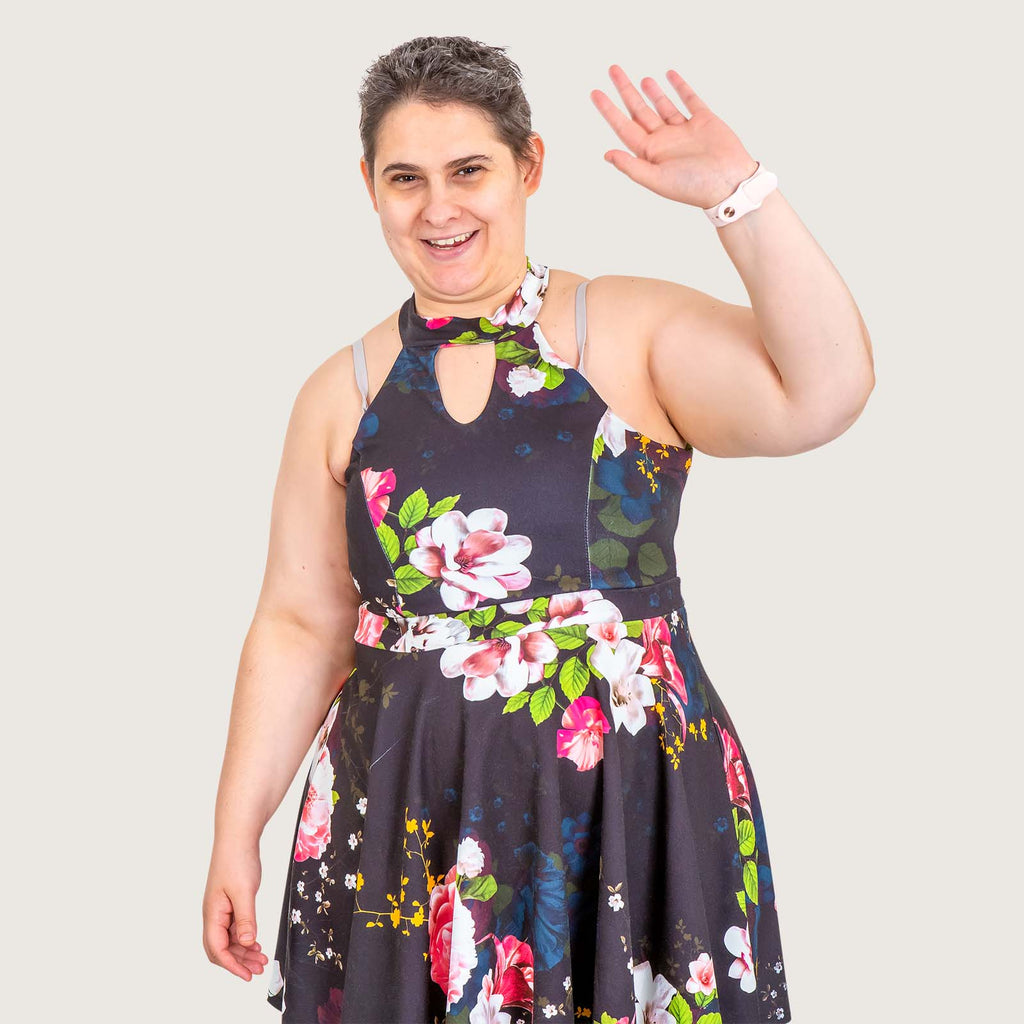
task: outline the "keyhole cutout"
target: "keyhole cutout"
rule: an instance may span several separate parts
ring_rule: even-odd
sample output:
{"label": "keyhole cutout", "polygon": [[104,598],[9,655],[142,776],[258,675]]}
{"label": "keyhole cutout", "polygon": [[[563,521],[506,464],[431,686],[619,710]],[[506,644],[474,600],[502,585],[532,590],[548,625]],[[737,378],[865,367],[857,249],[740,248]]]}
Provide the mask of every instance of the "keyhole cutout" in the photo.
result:
{"label": "keyhole cutout", "polygon": [[494,342],[478,342],[477,343],[449,346],[439,346],[434,352],[434,372],[442,402],[449,416],[461,425],[468,425],[480,418],[489,403],[495,383],[496,362]]}

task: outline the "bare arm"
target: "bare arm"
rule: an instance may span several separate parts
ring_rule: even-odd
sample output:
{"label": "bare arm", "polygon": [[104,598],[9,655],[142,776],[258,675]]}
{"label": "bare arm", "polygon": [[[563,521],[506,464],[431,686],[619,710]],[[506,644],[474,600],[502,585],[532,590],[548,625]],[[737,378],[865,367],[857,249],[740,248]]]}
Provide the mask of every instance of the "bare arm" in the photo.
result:
{"label": "bare arm", "polygon": [[846,430],[859,416],[874,385],[873,355],[867,328],[851,295],[837,270],[778,190],[767,195],[761,208],[718,230],[718,237],[739,271],[752,301],[752,307],[728,303],[691,288],[665,281],[641,279],[643,308],[648,309],[648,360],[656,396],[678,432],[700,450],[716,456],[792,455],[825,444]]}
{"label": "bare arm", "polygon": [[[358,393],[338,382],[351,377],[351,353],[346,348],[319,367],[301,387],[288,424],[272,506],[268,558],[257,607],[241,652],[216,803],[213,858],[204,909],[207,918],[206,941],[209,957],[243,978],[247,975],[226,961],[230,926],[244,946],[246,931],[255,933],[254,896],[259,883],[259,839],[266,824],[284,797],[335,695],[341,690],[354,664],[354,640],[360,596],[353,583],[348,563],[345,524],[345,489],[329,471],[329,444],[340,420],[353,430],[358,418]],[[249,970],[256,970],[252,952],[245,956]]]}

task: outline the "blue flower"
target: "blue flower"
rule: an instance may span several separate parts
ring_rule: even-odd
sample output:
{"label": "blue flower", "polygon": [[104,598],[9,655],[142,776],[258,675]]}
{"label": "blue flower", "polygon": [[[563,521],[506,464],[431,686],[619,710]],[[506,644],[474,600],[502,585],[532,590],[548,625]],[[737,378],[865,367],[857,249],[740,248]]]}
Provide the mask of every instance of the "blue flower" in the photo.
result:
{"label": "blue flower", "polygon": [[443,795],[446,801],[450,803],[455,801],[457,797],[457,791],[453,788],[450,787],[444,790]]}
{"label": "blue flower", "polygon": [[522,456],[527,455],[532,451],[532,447],[527,442],[522,442],[514,447],[513,451],[518,455]]}
{"label": "blue flower", "polygon": [[493,802],[493,806],[498,807],[502,806],[503,800],[500,795],[494,798]]}
{"label": "blue flower", "polygon": [[557,439],[563,441],[572,441],[573,437],[573,433],[571,431],[561,430],[556,433]]}
{"label": "blue flower", "polygon": [[483,813],[482,808],[478,803],[468,811],[469,819],[475,822],[481,820]]}
{"label": "blue flower", "polygon": [[718,818],[714,821],[714,828],[720,833],[724,833],[730,825],[731,823],[729,818],[723,815]]}
{"label": "blue flower", "polygon": [[421,452],[421,456],[428,459],[433,457],[434,451],[433,449],[426,449]]}
{"label": "blue flower", "polygon": [[514,415],[514,409],[506,407],[499,410],[498,413],[500,419],[506,420],[510,418]]}
{"label": "blue flower", "polygon": [[499,916],[499,920],[494,930],[496,934],[532,935],[533,940],[534,966],[536,970],[549,970],[563,959],[568,920],[564,870],[558,868],[552,858],[531,842],[515,849],[514,854],[524,870],[519,884],[514,884],[515,895]]}

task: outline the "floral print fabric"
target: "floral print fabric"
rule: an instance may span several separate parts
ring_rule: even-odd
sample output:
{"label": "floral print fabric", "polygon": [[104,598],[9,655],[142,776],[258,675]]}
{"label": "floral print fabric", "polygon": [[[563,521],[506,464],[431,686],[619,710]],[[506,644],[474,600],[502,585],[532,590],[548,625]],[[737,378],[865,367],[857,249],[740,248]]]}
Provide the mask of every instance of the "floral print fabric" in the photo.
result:
{"label": "floral print fabric", "polygon": [[[286,1022],[528,1024],[541,1020],[729,1024],[791,1019],[764,821],[752,769],[737,731],[697,655],[676,573],[672,542],[693,448],[654,442],[626,424],[546,342],[535,319],[547,287],[547,268],[532,261],[513,299],[487,319],[419,318],[411,296],[399,313],[403,350],[360,422],[346,476],[349,562],[360,596],[355,665],[324,715],[300,804],[267,994]],[[445,413],[432,367],[440,346],[494,343],[496,368],[489,402],[476,421],[460,424]]]}

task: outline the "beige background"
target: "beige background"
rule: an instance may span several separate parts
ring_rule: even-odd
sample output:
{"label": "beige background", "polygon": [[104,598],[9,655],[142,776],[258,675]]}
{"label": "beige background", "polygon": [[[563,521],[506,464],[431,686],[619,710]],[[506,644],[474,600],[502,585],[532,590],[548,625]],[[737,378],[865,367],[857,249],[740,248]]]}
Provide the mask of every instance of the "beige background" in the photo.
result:
{"label": "beige background", "polygon": [[[549,152],[541,191],[530,200],[528,254],[544,263],[584,274],[631,273],[680,281],[734,302],[749,301],[739,276],[703,214],[645,191],[601,158],[620,143],[587,96],[596,87],[617,98],[606,67],[619,62],[635,81],[675,66],[766,166],[851,288],[873,336],[878,384],[859,422],[832,443],[794,458],[723,460],[696,453],[676,546],[695,642],[744,739],[763,797],[794,1017],[798,1023],[1011,1018],[1017,1010],[1020,655],[1010,639],[1020,620],[1019,402],[1021,374],[1018,86],[1009,73],[1019,35],[990,2],[948,14],[926,4],[613,4],[469,5],[197,2],[47,3],[4,4],[0,24],[0,320],[5,499],[3,507],[5,844],[4,1020],[272,1022],[263,976],[248,985],[205,961],[199,929],[215,792],[238,656],[263,573],[272,490],[289,410],[302,381],[320,361],[396,308],[412,290],[390,257],[359,175],[356,92],[364,69],[389,47],[418,34],[464,34],[511,48]],[[272,950],[302,775],[265,832],[258,920],[264,950]]]}

